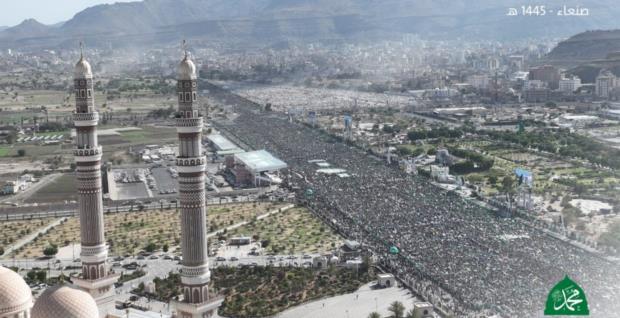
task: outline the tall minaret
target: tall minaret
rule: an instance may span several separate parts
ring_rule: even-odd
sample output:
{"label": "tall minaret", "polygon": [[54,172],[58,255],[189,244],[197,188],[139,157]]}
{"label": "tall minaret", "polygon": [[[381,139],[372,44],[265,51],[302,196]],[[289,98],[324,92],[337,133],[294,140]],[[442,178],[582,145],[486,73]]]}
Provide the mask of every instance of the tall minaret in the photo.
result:
{"label": "tall minaret", "polygon": [[97,127],[99,115],[94,106],[93,77],[90,64],[86,61],[81,53],[80,59],[77,63],[74,70],[74,81],[76,108],[73,118],[76,131],[74,154],[76,165],[76,184],[77,188],[80,219],[82,276],[73,280],[74,284],[90,293],[96,301],[103,316],[114,307],[114,285],[120,274],[111,274],[106,264],[106,260],[108,253],[104,233],[101,170],[102,147],[98,145],[97,134]]}
{"label": "tall minaret", "polygon": [[202,138],[203,118],[198,106],[197,95],[196,67],[186,52],[178,67],[178,80],[177,84],[178,102],[178,114],[176,124],[179,142],[178,155],[176,160],[179,186],[179,198],[181,213],[181,246],[183,258],[181,276],[184,297],[182,302],[174,302],[177,312],[177,317],[188,318],[199,318],[211,317],[224,299],[210,295],[209,289],[210,275],[208,260],[205,178],[206,160],[202,150]]}

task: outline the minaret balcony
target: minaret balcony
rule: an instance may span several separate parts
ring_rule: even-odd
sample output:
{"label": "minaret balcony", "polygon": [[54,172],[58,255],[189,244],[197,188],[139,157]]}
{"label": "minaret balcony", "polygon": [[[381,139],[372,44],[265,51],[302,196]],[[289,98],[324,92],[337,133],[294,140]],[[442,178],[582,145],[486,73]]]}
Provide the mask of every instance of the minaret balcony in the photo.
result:
{"label": "minaret balcony", "polygon": [[190,314],[194,317],[202,316],[202,314],[215,311],[219,308],[225,299],[225,295],[219,295],[209,298],[208,300],[202,303],[188,303],[180,301],[172,300],[171,303],[172,307],[176,309],[177,313],[181,312]]}
{"label": "minaret balcony", "polygon": [[95,126],[98,124],[99,118],[99,113],[97,112],[90,112],[88,113],[73,113],[73,117],[74,125],[77,127],[91,126]]}
{"label": "minaret balcony", "polygon": [[83,289],[87,290],[91,290],[95,289],[104,288],[114,285],[121,277],[121,273],[107,273],[106,276],[102,277],[98,279],[94,280],[85,279],[80,277],[71,277],[72,283]]}
{"label": "minaret balcony", "polygon": [[74,148],[73,152],[74,152],[75,161],[78,162],[85,162],[100,161],[102,156],[102,149],[101,145],[93,148]]}
{"label": "minaret balcony", "polygon": [[177,157],[176,162],[177,172],[182,173],[203,172],[206,168],[206,157],[203,156],[199,157]]}
{"label": "minaret balcony", "polygon": [[194,133],[201,132],[203,127],[203,118],[201,117],[197,117],[193,118],[177,118],[176,121],[177,132],[180,133]]}

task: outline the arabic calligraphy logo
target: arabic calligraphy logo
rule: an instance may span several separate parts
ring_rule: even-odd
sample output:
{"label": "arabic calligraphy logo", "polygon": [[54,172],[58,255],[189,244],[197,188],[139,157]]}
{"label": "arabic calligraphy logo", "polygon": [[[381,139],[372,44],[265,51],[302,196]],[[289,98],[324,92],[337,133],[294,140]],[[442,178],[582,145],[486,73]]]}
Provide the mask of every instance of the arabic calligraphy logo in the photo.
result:
{"label": "arabic calligraphy logo", "polygon": [[589,310],[585,293],[582,288],[567,276],[565,276],[563,280],[556,284],[551,290],[548,295],[544,312],[545,315],[562,315],[585,316],[589,315]]}

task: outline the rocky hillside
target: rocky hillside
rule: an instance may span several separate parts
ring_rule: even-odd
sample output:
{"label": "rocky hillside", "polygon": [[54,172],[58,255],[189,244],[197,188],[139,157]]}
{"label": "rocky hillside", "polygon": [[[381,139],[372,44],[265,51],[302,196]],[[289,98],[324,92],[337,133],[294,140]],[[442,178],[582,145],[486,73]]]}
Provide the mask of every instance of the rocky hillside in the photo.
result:
{"label": "rocky hillside", "polygon": [[605,31],[599,30],[584,32],[573,36],[566,40],[559,43],[547,56],[548,61],[558,64],[567,65],[572,65],[604,59],[611,53],[620,51],[620,30],[615,30]]}
{"label": "rocky hillside", "polygon": [[[616,0],[591,0],[587,2],[591,13],[588,17],[558,17],[552,14],[542,17],[506,17],[508,7],[519,7],[524,4],[518,0],[277,0],[144,0],[146,1],[100,5],[85,9],[60,26],[36,26],[34,21],[28,20],[18,26],[0,31],[0,46],[22,45],[56,45],[77,37],[84,39],[91,45],[101,42],[117,44],[129,43],[160,44],[178,36],[196,37],[200,39],[241,40],[275,40],[338,39],[362,36],[366,39],[393,37],[398,38],[404,33],[416,33],[435,38],[464,38],[506,40],[545,36],[565,36],[590,29],[620,28],[620,6],[616,6]],[[578,0],[546,0],[547,8],[557,9],[564,5],[580,4]]]}

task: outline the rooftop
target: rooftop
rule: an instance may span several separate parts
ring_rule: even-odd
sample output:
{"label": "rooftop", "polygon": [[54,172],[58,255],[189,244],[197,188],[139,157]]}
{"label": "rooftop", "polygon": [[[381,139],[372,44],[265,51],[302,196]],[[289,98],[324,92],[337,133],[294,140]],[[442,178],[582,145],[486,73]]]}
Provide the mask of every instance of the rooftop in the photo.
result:
{"label": "rooftop", "polygon": [[243,163],[247,168],[253,172],[273,171],[286,168],[287,164],[274,156],[265,150],[258,150],[256,151],[247,152],[243,153],[235,154],[235,160]]}
{"label": "rooftop", "polygon": [[240,148],[235,145],[235,144],[228,139],[222,135],[218,134],[211,134],[207,136],[207,139],[214,144],[218,151],[219,150],[225,151],[228,150],[235,150]]}

